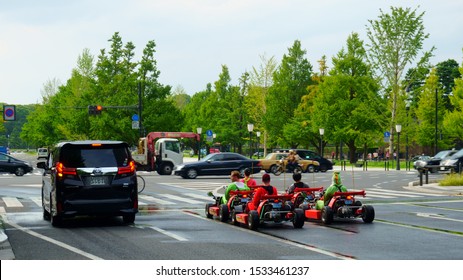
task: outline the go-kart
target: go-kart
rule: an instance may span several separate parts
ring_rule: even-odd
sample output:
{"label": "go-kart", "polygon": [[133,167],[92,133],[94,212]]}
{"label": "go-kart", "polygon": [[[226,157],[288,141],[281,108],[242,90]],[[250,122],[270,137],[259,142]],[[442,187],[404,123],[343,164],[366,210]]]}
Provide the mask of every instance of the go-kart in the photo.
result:
{"label": "go-kart", "polygon": [[365,223],[372,223],[375,217],[375,212],[373,206],[369,205],[364,205],[359,201],[355,199],[355,195],[361,195],[365,198],[365,191],[363,190],[361,191],[339,192],[335,192],[328,205],[324,206],[320,211],[314,208],[305,210],[304,212],[306,219],[321,220],[324,224],[328,224],[332,223],[335,217],[340,218],[356,218],[361,217]]}
{"label": "go-kart", "polygon": [[207,203],[205,209],[206,217],[211,219],[215,216],[220,218],[218,219],[223,222],[227,222],[230,218],[230,216],[233,217],[235,212],[237,211],[241,213],[246,206],[246,204],[250,201],[253,190],[245,191],[234,191],[230,191],[230,198],[227,204],[222,204],[221,202],[222,196],[214,196],[212,192],[209,192],[208,195],[213,197],[216,203]]}
{"label": "go-kart", "polygon": [[305,211],[305,210],[309,209],[314,208],[316,202],[320,196],[320,195],[323,191],[323,187],[311,188],[300,188],[296,187],[294,190],[292,199],[291,200],[292,206],[295,210],[295,208],[300,208]]}
{"label": "go-kart", "polygon": [[264,195],[261,200],[257,210],[250,210],[247,206],[242,213],[238,212],[236,208],[232,220],[235,225],[242,224],[246,224],[250,229],[255,230],[263,223],[270,222],[280,224],[290,220],[293,224],[294,228],[302,228],[304,224],[305,219],[303,210],[299,208],[292,208],[290,202],[293,196],[290,194],[285,194],[283,195]]}

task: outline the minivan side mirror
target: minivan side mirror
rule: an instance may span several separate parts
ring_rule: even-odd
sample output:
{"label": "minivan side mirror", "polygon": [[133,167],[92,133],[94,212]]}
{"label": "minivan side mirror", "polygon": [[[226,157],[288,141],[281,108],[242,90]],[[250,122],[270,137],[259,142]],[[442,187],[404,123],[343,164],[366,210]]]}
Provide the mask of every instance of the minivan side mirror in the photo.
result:
{"label": "minivan side mirror", "polygon": [[39,162],[37,162],[37,168],[40,168],[46,170],[48,169],[48,167],[46,163],[47,162],[41,161]]}

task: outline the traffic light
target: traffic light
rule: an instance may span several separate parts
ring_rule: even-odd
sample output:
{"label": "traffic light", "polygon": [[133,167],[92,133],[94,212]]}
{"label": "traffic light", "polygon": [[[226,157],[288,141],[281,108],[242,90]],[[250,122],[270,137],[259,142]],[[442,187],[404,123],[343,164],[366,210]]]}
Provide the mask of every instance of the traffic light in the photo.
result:
{"label": "traffic light", "polygon": [[88,108],[88,114],[91,115],[100,115],[103,109],[104,108],[100,105],[89,105]]}

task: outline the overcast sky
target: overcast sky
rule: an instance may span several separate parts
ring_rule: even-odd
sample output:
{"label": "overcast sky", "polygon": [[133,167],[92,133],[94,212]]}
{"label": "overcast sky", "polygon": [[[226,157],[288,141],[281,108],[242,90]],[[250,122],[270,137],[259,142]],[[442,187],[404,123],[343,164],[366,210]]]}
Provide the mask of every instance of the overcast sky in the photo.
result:
{"label": "overcast sky", "polygon": [[154,40],[156,44],[156,58],[160,72],[160,82],[174,87],[181,86],[191,95],[206,88],[207,84],[218,80],[222,65],[228,65],[234,85],[243,72],[259,66],[261,55],[274,56],[279,63],[295,40],[300,40],[315,71],[319,71],[317,61],[325,54],[329,61],[345,45],[348,35],[356,31],[366,43],[366,28],[369,20],[377,20],[381,9],[388,14],[390,6],[418,8],[419,12],[425,12],[424,25],[431,38],[426,40],[424,49],[428,50],[433,46],[437,47],[432,63],[454,58],[460,65],[463,60],[463,1],[457,0],[392,1],[368,0],[280,0],[129,0],[80,0],[68,1],[58,0],[24,1],[0,0],[0,101],[9,104],[25,104],[40,103],[43,86],[48,80],[57,79],[64,83],[69,79],[78,57],[87,47],[96,59],[101,48],[110,49],[109,39],[118,31],[124,42],[132,41],[136,47],[137,61],[148,40]]}

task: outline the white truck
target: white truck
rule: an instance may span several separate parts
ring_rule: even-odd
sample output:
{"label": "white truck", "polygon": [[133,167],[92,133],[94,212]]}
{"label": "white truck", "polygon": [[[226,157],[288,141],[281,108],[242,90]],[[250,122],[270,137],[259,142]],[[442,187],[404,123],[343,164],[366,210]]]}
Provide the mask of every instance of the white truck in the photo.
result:
{"label": "white truck", "polygon": [[183,164],[183,154],[180,148],[180,143],[178,138],[195,138],[198,142],[200,139],[200,135],[192,132],[150,132],[146,137],[140,138],[138,146],[138,151],[132,155],[137,164],[137,170],[156,171],[161,175],[171,175],[175,165]]}

